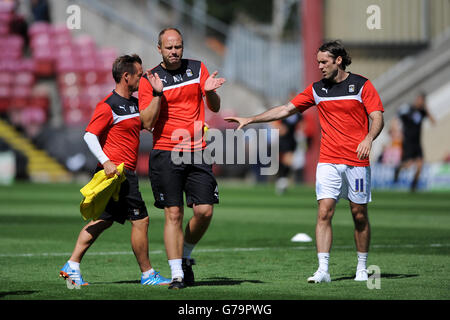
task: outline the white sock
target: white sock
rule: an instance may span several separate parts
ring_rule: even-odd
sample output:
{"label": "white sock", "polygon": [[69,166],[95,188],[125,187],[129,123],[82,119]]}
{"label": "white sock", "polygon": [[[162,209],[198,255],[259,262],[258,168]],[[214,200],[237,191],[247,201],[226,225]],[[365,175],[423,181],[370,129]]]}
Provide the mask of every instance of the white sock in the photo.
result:
{"label": "white sock", "polygon": [[317,254],[319,262],[319,267],[318,269],[320,270],[328,273],[328,269],[329,253],[319,253]]}
{"label": "white sock", "polygon": [[183,258],[191,258],[191,254],[195,246],[195,244],[191,244],[186,242],[184,242],[183,249]]}
{"label": "white sock", "polygon": [[177,277],[179,277],[184,278],[184,274],[182,268],[182,259],[171,259],[173,260],[168,260],[171,270],[172,278],[173,279]]}
{"label": "white sock", "polygon": [[69,260],[68,263],[71,269],[76,270],[78,270],[79,272],[80,268],[80,263],[72,261]]}
{"label": "white sock", "polygon": [[361,252],[357,252],[357,261],[358,259],[357,270],[367,269],[366,268],[366,264],[368,255],[367,251],[366,253]]}
{"label": "white sock", "polygon": [[146,278],[148,277],[156,271],[152,268],[151,269],[142,273],[143,277]]}

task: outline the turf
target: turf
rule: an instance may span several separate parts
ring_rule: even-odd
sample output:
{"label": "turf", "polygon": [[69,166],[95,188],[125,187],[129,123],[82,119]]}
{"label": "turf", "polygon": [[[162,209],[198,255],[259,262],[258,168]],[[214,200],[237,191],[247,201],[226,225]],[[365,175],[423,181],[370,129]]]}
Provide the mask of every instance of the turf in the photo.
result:
{"label": "turf", "polygon": [[[82,263],[83,277],[92,284],[79,290],[69,290],[62,279],[58,278],[59,270],[69,257],[78,234],[84,223],[79,212],[80,193],[78,184],[44,184],[18,183],[0,189],[0,300],[249,300],[372,300],[448,300],[450,296],[450,193],[415,193],[374,191],[369,213],[372,229],[372,242],[368,265],[376,265],[381,269],[380,289],[369,289],[367,284],[353,281],[356,259],[353,235],[353,224],[346,201],[339,202],[333,222],[334,239],[330,262],[331,284],[307,284],[306,279],[318,268],[314,243],[294,243],[289,240],[297,233],[306,233],[314,238],[316,204],[313,187],[294,186],[283,196],[275,195],[273,185],[267,184],[255,186],[222,182],[220,186],[220,204],[215,207],[214,218],[209,230],[192,255],[198,262],[194,269],[197,279],[196,286],[174,292],[166,287],[144,287],[139,284],[140,272],[130,246],[130,224],[114,225],[102,235],[91,248]],[[150,212],[150,254],[153,266],[165,276],[170,276],[163,243],[163,211],[153,208],[151,191],[147,179],[141,179],[141,190]],[[191,216],[191,211],[187,208],[185,220]]]}

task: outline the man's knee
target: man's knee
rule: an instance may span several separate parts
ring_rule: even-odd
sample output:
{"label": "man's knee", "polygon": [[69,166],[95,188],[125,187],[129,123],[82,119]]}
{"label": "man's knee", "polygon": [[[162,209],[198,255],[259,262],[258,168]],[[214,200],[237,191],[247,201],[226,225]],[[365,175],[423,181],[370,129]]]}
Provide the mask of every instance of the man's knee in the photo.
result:
{"label": "man's knee", "polygon": [[358,227],[365,227],[368,223],[367,205],[360,205],[354,204],[352,205],[351,206],[351,211],[355,225]]}
{"label": "man's knee", "polygon": [[142,219],[136,220],[131,220],[131,223],[133,227],[144,228],[148,228],[149,222],[149,218],[148,216]]}
{"label": "man's knee", "polygon": [[193,209],[194,213],[194,216],[197,218],[205,220],[209,220],[212,218],[213,212],[213,206],[211,205],[194,205]]}
{"label": "man's knee", "polygon": [[166,222],[172,224],[182,224],[183,220],[183,209],[180,207],[172,206],[174,207],[167,207],[163,210],[165,210]]}
{"label": "man's knee", "polygon": [[333,216],[335,208],[335,201],[330,199],[321,199],[323,200],[319,200],[318,217],[318,221],[319,223],[323,222],[328,223],[330,222]]}

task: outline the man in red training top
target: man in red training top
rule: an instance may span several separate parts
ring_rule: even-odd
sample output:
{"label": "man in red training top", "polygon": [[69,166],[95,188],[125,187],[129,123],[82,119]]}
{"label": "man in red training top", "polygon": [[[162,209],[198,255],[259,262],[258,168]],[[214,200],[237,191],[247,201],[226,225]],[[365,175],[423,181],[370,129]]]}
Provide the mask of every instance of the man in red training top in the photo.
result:
{"label": "man in red training top", "polygon": [[[165,219],[164,237],[167,255],[172,274],[172,282],[168,289],[181,289],[188,285],[193,285],[195,280],[192,267],[195,263],[191,256],[191,252],[205,233],[212,218],[213,206],[219,200],[217,183],[212,171],[212,165],[205,162],[202,156],[199,162],[193,159],[207,147],[203,135],[205,116],[203,97],[210,111],[218,112],[220,108],[220,96],[214,91],[225,82],[225,78],[215,78],[217,71],[210,75],[204,64],[200,60],[182,59],[183,51],[183,39],[180,31],[174,28],[166,28],[159,33],[158,49],[162,57],[162,62],[151,70],[151,74],[142,77],[139,89],[139,109],[149,117],[143,117],[143,127],[153,132],[153,149],[150,154],[149,167],[149,174],[156,207],[164,209]],[[187,205],[193,209],[193,216],[187,224],[183,236],[184,194],[185,192]],[[159,82],[157,86],[152,85],[150,76],[157,77]],[[179,163],[172,159],[181,155],[186,161]],[[180,137],[180,131],[188,134]]]}
{"label": "man in red training top", "polygon": [[[342,44],[336,40],[323,44],[318,50],[317,56],[318,66],[324,78],[319,81],[311,84],[302,92],[285,105],[274,107],[261,114],[249,118],[233,117],[225,118],[231,122],[237,122],[239,129],[251,123],[267,122],[285,118],[297,112],[302,112],[315,105],[318,107],[322,135],[319,160],[316,173],[316,192],[318,203],[318,213],[316,229],[316,242],[319,264],[317,271],[307,280],[311,283],[330,282],[331,280],[328,270],[328,263],[332,240],[332,228],[331,223],[337,201],[341,198],[348,199],[355,226],[354,233],[358,260],[355,281],[364,281],[368,279],[366,264],[370,240],[370,229],[367,206],[371,199],[371,189],[369,156],[373,141],[383,129],[383,107],[378,94],[371,82],[362,76],[344,71],[352,61]],[[369,118],[372,122],[369,130]]]}
{"label": "man in red training top", "polygon": [[142,126],[137,99],[131,95],[138,90],[139,81],[142,76],[142,61],[138,55],[125,55],[116,59],[113,65],[112,73],[117,87],[97,105],[86,131],[84,138],[90,150],[99,161],[96,172],[103,169],[108,177],[118,174],[117,166],[123,162],[126,179],[121,185],[118,202],[110,200],[105,210],[97,220],[89,222],[81,231],[71,256],[60,272],[60,276],[70,281],[75,285],[89,285],[82,278],[80,270],[80,263],[84,255],[100,234],[112,225],[114,221],[123,224],[128,219],[131,223],[131,245],[142,273],[141,278],[141,285],[168,285],[171,281],[163,277],[152,268],[149,258],[148,249],[148,229],[149,219],[146,207],[139,190],[138,178],[135,172],[139,147],[140,133]]}

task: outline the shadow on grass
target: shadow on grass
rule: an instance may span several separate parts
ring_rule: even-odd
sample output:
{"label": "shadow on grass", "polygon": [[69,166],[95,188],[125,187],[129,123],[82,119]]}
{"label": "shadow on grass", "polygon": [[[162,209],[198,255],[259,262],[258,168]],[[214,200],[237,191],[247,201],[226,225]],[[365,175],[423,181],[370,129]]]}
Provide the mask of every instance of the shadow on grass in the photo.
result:
{"label": "shadow on grass", "polygon": [[2,298],[11,295],[24,295],[33,294],[38,292],[40,291],[2,291],[4,292],[0,292],[0,298]]}
{"label": "shadow on grass", "polygon": [[243,283],[256,283],[258,284],[265,283],[259,280],[244,280],[225,278],[208,278],[204,281],[196,281],[194,285],[192,286],[222,286],[235,285],[239,285]]}
{"label": "shadow on grass", "polygon": [[[243,283],[260,283],[258,284],[265,283],[259,280],[245,280],[225,278],[208,278],[203,281],[196,281],[194,285],[192,286],[222,286],[239,285]],[[138,280],[123,280],[125,281],[105,282],[91,282],[91,284],[138,284],[141,282]]]}
{"label": "shadow on grass", "polygon": [[[383,274],[382,272],[381,277],[381,279],[385,278],[398,279],[409,278],[413,277],[417,277],[420,275],[416,274]],[[337,278],[336,279],[332,278],[332,281],[351,280],[353,280],[355,276],[353,275],[351,276],[349,276]]]}

